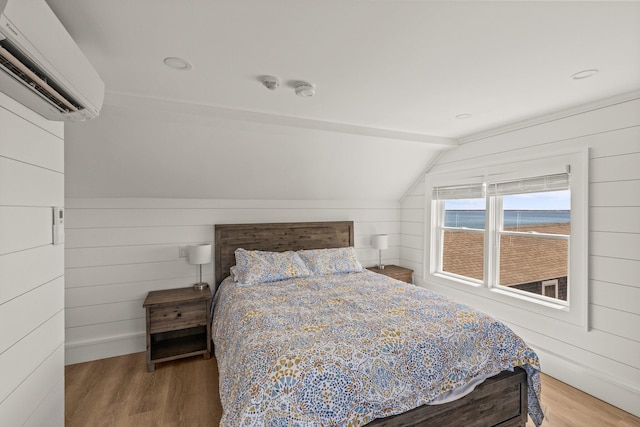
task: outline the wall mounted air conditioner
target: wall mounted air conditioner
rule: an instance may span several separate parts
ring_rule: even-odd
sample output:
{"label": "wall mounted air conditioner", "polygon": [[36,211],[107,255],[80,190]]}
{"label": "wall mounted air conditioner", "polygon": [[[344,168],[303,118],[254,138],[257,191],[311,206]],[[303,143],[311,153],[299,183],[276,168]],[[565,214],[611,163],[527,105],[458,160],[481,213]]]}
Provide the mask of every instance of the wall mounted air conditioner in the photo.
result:
{"label": "wall mounted air conditioner", "polygon": [[104,95],[104,84],[100,77],[44,0],[0,0],[0,90],[9,96],[50,120],[81,121],[97,117],[102,106]]}

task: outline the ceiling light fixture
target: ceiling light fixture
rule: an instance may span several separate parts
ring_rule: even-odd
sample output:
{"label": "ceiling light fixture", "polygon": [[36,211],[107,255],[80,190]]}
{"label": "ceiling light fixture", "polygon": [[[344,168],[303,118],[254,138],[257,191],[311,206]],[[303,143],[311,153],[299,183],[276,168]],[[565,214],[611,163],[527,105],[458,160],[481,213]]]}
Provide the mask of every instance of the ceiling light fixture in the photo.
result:
{"label": "ceiling light fixture", "polygon": [[164,64],[171,68],[178,70],[183,71],[191,70],[193,68],[192,64],[185,60],[181,58],[175,57],[168,57],[163,60]]}
{"label": "ceiling light fixture", "polygon": [[295,94],[301,97],[311,97],[315,95],[315,86],[309,83],[305,82],[298,82],[295,87]]}
{"label": "ceiling light fixture", "polygon": [[468,113],[462,113],[464,114],[460,114],[456,115],[456,119],[462,120],[471,118],[472,116],[472,114]]}
{"label": "ceiling light fixture", "polygon": [[570,76],[573,80],[580,80],[585,79],[591,77],[599,72],[599,70],[597,69],[587,69],[589,70],[585,70],[575,73]]}
{"label": "ceiling light fixture", "polygon": [[280,81],[277,77],[271,76],[264,76],[260,78],[260,79],[262,83],[267,89],[272,90],[272,91],[277,89],[280,85]]}

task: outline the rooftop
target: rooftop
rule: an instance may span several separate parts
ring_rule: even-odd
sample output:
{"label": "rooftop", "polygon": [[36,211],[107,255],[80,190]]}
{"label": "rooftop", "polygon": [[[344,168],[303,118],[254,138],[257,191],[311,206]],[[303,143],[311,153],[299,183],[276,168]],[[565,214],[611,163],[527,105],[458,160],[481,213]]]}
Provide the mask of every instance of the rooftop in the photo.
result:
{"label": "rooftop", "polygon": [[[542,238],[533,236],[503,236],[500,251],[500,281],[502,285],[510,286],[567,276],[568,250],[568,244],[567,240]],[[483,253],[484,237],[482,233],[462,231],[445,231],[445,238],[443,268],[446,271],[482,280],[483,276],[484,257]],[[540,224],[515,227],[506,227],[504,230],[542,233],[555,234],[570,234],[570,223],[559,223],[557,224]]]}

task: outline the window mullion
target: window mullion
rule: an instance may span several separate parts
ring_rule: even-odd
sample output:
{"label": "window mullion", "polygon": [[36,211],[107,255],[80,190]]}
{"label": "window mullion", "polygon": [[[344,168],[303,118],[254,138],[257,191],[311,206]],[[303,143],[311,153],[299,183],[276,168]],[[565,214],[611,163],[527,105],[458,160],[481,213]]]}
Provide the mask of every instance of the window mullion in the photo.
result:
{"label": "window mullion", "polygon": [[499,240],[500,232],[503,228],[502,203],[502,198],[498,196],[488,196],[488,204],[487,202],[489,228],[487,234],[488,245],[486,251],[488,255],[487,269],[488,273],[487,287],[492,288],[496,287],[499,281],[500,257],[500,247]]}
{"label": "window mullion", "polygon": [[436,252],[437,256],[436,261],[436,272],[442,272],[443,268],[443,262],[444,254],[443,256],[444,246],[444,231],[445,213],[444,215],[445,204],[443,200],[436,200],[436,227],[437,231],[436,242],[437,251]]}

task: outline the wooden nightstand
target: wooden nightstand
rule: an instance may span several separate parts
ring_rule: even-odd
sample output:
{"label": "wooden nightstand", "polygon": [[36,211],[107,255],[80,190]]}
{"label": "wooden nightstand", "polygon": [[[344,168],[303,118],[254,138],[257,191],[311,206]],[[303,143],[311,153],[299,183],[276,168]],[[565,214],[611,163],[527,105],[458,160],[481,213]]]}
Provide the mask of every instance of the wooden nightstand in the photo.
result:
{"label": "wooden nightstand", "polygon": [[210,289],[199,291],[190,287],[149,292],[142,306],[146,309],[146,352],[147,368],[149,372],[154,371],[156,363],[202,354],[206,360],[210,357],[211,349],[211,324],[209,319],[212,297]]}
{"label": "wooden nightstand", "polygon": [[385,265],[385,268],[381,270],[376,267],[370,267],[366,269],[376,273],[385,275],[404,282],[412,283],[412,276],[413,270],[406,268],[394,265]]}

